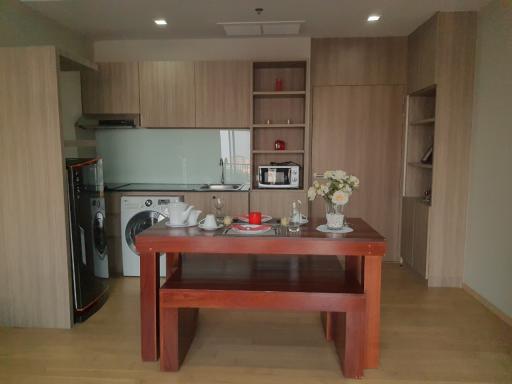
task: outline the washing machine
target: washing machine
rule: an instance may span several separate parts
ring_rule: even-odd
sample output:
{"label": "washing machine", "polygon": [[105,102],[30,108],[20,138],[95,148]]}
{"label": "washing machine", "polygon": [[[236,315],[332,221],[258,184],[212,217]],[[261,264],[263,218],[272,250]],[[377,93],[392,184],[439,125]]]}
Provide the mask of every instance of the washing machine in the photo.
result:
{"label": "washing machine", "polygon": [[[135,246],[135,237],[140,233],[156,223],[168,218],[169,204],[171,203],[183,201],[183,196],[123,196],[121,199],[121,222],[123,273],[124,276],[140,276],[140,265],[139,256],[136,251]],[[160,258],[160,275],[165,277],[165,253]]]}

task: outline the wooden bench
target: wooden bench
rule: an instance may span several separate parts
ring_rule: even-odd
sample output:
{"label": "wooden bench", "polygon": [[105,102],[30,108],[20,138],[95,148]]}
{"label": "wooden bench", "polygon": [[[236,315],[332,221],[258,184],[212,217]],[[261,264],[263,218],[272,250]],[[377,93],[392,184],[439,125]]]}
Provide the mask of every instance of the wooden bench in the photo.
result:
{"label": "wooden bench", "polygon": [[199,308],[279,310],[291,310],[329,312],[334,313],[330,318],[333,339],[344,375],[351,378],[359,378],[363,376],[366,297],[359,282],[344,272],[336,258],[327,256],[227,256],[218,257],[211,255],[188,255],[171,270],[165,283],[160,289],[160,365],[162,371],[177,371],[182,363],[194,337],[197,325]]}

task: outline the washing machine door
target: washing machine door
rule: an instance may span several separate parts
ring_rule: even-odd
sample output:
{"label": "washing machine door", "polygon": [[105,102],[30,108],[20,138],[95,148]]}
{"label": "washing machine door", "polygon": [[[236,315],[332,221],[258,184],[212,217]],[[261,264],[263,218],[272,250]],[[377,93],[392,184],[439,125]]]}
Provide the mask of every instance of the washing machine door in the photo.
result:
{"label": "washing machine door", "polygon": [[138,213],[131,218],[127,224],[125,230],[125,239],[128,245],[132,251],[136,253],[135,242],[135,237],[140,233],[157,223],[167,218],[159,212],[147,210],[149,211],[143,211]]}

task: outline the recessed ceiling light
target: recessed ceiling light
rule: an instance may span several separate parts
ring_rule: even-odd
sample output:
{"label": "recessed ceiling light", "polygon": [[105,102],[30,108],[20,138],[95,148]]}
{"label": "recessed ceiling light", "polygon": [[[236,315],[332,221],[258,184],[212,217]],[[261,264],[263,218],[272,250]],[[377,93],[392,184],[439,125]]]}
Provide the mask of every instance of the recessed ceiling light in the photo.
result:
{"label": "recessed ceiling light", "polygon": [[165,26],[167,25],[167,21],[164,19],[154,19],[154,23],[159,26]]}
{"label": "recessed ceiling light", "polygon": [[379,15],[370,15],[369,17],[368,15],[367,21],[370,22],[376,22],[380,20],[381,16]]}

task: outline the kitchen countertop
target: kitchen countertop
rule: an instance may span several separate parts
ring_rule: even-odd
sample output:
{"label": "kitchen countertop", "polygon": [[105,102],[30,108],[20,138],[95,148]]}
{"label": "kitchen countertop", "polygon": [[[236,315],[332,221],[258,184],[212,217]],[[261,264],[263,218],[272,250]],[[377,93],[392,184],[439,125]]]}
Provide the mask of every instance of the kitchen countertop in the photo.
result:
{"label": "kitchen countertop", "polygon": [[105,191],[128,192],[136,192],[140,191],[157,192],[245,192],[249,191],[249,185],[245,183],[241,189],[234,191],[215,191],[199,188],[206,184],[176,184],[154,183],[115,183],[109,184],[108,182],[105,186]]}

